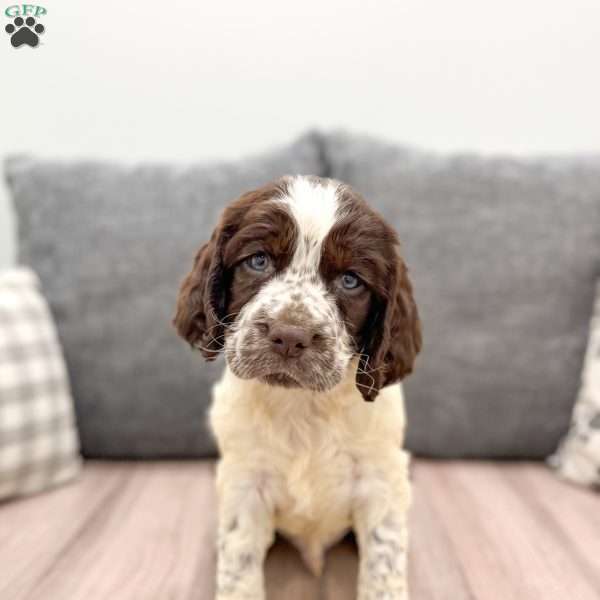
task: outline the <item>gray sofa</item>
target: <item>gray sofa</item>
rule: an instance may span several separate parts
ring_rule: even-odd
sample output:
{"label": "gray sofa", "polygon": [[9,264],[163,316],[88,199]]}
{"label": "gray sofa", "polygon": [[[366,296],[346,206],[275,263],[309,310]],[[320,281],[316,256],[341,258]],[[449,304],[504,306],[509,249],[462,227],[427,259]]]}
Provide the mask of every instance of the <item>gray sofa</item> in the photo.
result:
{"label": "gray sofa", "polygon": [[126,166],[102,162],[60,162],[24,156],[7,159],[5,170],[18,221],[18,260],[38,272],[58,326],[70,372],[83,451],[86,457],[123,458],[212,457],[216,450],[203,422],[212,384],[223,364],[206,364],[177,338],[170,323],[179,282],[189,267],[195,250],[209,236],[221,208],[240,193],[282,174],[308,173],[337,178],[353,185],[398,228],[424,323],[424,350],[406,386],[409,449],[420,455],[439,457],[541,458],[552,452],[567,428],[578,385],[595,285],[600,273],[600,156],[525,158],[433,154],[343,132],[310,132],[288,146],[243,161],[185,166],[156,165]]}

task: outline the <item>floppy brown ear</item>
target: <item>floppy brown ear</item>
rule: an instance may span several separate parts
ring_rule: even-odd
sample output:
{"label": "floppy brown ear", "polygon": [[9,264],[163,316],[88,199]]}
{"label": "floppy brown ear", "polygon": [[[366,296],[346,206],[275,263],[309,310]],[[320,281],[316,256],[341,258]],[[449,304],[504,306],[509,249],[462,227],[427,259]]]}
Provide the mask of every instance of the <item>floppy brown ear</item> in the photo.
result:
{"label": "floppy brown ear", "polygon": [[396,265],[391,274],[388,297],[375,303],[372,316],[366,328],[370,332],[369,339],[365,340],[356,378],[358,388],[366,401],[374,400],[380,389],[403,378],[412,372],[414,362],[422,344],[421,326],[417,307],[413,297],[412,287],[405,264],[400,257],[396,256]]}
{"label": "floppy brown ear", "polygon": [[196,255],[191,272],[186,276],[181,285],[177,301],[176,312],[173,321],[179,335],[193,347],[200,350],[203,356],[208,360],[213,360],[222,348],[224,331],[222,319],[225,313],[225,302],[223,280],[224,275],[221,254],[221,237],[218,231],[215,231],[210,241],[202,246]]}

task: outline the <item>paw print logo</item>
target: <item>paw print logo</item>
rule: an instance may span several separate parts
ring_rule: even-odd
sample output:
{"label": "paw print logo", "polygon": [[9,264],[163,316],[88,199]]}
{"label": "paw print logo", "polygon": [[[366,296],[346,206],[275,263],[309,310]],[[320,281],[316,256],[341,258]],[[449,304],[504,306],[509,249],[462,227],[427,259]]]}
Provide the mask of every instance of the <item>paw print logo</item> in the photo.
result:
{"label": "paw print logo", "polygon": [[39,23],[36,24],[36,20],[30,16],[25,19],[19,16],[14,19],[13,24],[6,25],[5,30],[7,34],[11,35],[10,39],[12,46],[16,48],[25,44],[31,47],[36,47],[39,42],[39,34],[44,33],[45,29],[43,25]]}

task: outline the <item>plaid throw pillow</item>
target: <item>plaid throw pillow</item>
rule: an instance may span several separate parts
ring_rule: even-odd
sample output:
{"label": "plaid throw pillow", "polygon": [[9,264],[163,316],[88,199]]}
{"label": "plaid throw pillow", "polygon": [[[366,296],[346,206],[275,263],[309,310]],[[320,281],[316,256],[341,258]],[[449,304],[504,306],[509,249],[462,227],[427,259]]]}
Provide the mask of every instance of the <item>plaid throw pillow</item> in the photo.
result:
{"label": "plaid throw pillow", "polygon": [[589,485],[600,488],[600,281],[596,289],[596,298],[593,316],[591,322],[588,343],[583,370],[581,386],[573,411],[571,426],[558,450],[549,460],[551,466],[555,467],[560,475],[567,479],[580,484]]}
{"label": "plaid throw pillow", "polygon": [[17,268],[0,273],[0,499],[36,492],[72,478],[79,471],[80,463],[72,402],[64,360],[48,307],[39,290],[39,282],[35,274],[27,269]]}

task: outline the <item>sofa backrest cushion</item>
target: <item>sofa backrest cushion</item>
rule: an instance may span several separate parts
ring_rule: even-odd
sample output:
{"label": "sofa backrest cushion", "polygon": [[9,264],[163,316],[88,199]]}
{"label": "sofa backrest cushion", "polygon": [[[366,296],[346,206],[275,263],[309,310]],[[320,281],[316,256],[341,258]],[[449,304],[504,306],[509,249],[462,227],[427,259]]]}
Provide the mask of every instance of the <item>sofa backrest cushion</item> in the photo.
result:
{"label": "sofa backrest cushion", "polygon": [[410,271],[423,321],[424,349],[416,363],[415,372],[406,381],[408,447],[417,453],[445,457],[542,457],[552,452],[568,424],[579,381],[593,301],[595,283],[600,272],[600,156],[541,159],[487,158],[465,155],[444,156],[412,150],[360,136],[336,132],[327,137],[325,156],[331,175],[354,186],[397,227]]}
{"label": "sofa backrest cushion", "polygon": [[57,323],[71,377],[84,455],[96,457],[142,457],[204,456],[215,454],[215,447],[205,425],[206,408],[210,400],[211,386],[223,368],[222,362],[207,364],[178,337],[171,323],[180,282],[190,268],[197,248],[209,238],[222,208],[240,194],[284,174],[320,174],[319,146],[314,135],[308,134],[291,145],[257,157],[235,162],[178,167],[166,165],[126,166],[103,162],[66,162],[39,160],[25,157],[8,159],[5,168],[17,215],[19,238],[19,262],[33,267],[39,275]]}

